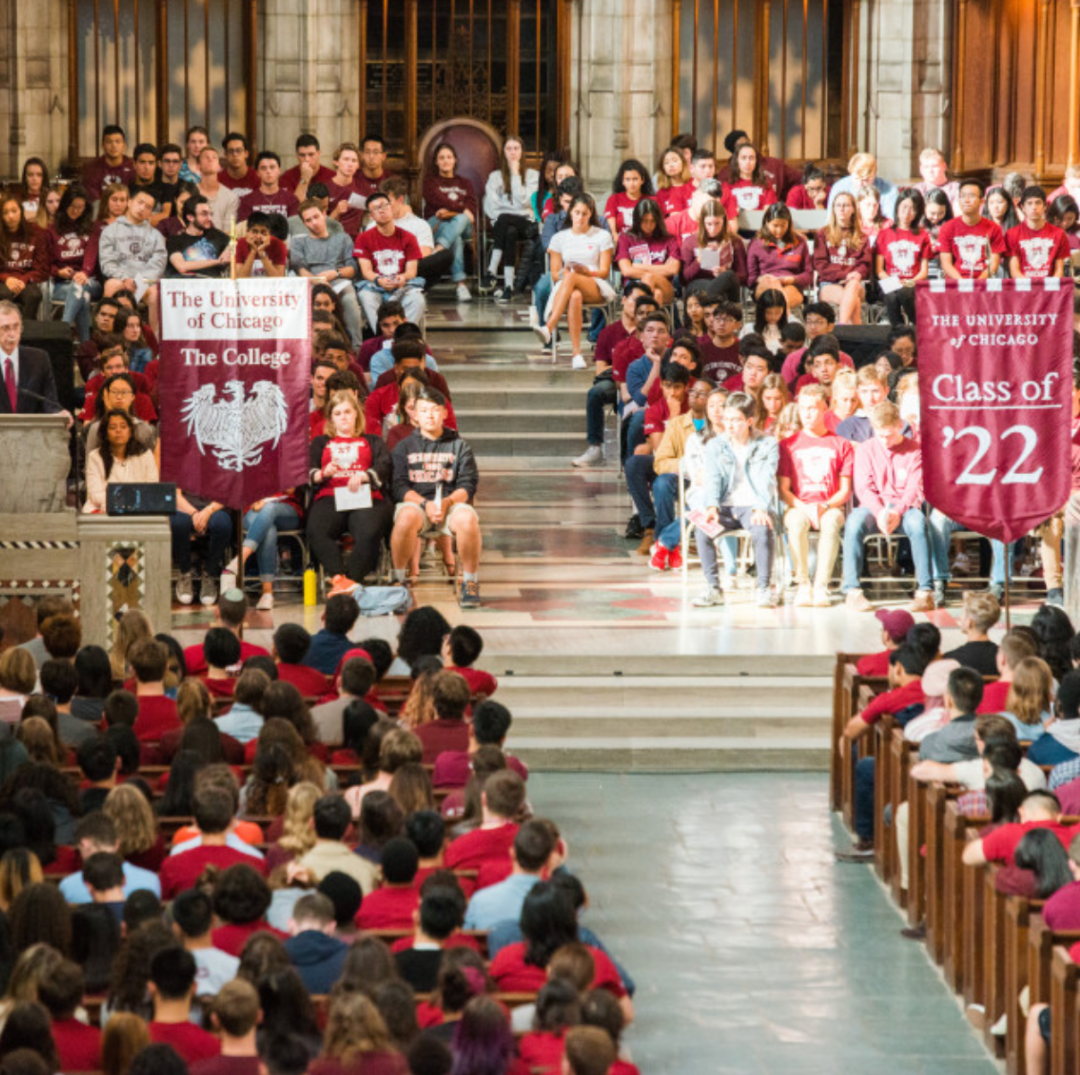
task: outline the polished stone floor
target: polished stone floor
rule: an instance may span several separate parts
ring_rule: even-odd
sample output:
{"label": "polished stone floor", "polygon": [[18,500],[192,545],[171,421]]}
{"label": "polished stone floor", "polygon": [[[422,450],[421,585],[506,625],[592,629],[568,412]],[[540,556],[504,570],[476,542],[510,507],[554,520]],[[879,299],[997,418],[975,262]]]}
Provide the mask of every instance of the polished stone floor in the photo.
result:
{"label": "polished stone floor", "polygon": [[584,881],[592,903],[584,918],[637,979],[636,1022],[625,1038],[642,1072],[669,1075],[989,1075],[998,1070],[920,945],[900,938],[903,921],[866,865],[837,865],[831,852],[848,838],[828,814],[825,777],[813,774],[605,775],[535,773],[530,779],[530,797],[539,813],[550,813],[571,843],[571,866]]}

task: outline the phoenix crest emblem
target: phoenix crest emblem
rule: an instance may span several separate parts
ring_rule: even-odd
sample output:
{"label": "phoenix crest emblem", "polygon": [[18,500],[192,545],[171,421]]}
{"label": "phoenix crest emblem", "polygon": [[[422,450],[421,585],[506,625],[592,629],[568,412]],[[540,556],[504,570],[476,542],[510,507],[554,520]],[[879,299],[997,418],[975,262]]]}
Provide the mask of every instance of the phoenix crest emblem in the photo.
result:
{"label": "phoenix crest emblem", "polygon": [[244,382],[230,379],[225,385],[222,397],[217,399],[216,385],[206,384],[199,388],[181,405],[181,416],[189,435],[193,435],[201,454],[205,455],[210,448],[222,469],[238,472],[261,461],[266,445],[275,448],[287,427],[288,409],[284,394],[279,386],[272,381],[262,380],[251,386],[250,395],[246,395]]}

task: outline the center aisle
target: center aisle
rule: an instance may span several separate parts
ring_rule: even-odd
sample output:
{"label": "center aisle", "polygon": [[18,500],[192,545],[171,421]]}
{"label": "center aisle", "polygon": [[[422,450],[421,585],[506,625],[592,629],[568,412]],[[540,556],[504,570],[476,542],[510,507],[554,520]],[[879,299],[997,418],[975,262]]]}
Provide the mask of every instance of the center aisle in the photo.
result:
{"label": "center aisle", "polygon": [[584,881],[592,903],[585,919],[637,981],[637,1021],[625,1037],[640,1070],[685,1075],[827,1075],[880,1072],[892,1075],[994,1075],[998,1070],[920,944],[900,938],[903,922],[866,866],[836,864],[832,850],[849,841],[828,811],[825,780],[818,774],[714,774],[663,776],[535,773],[530,779],[530,798],[558,821],[571,846],[570,864]]}

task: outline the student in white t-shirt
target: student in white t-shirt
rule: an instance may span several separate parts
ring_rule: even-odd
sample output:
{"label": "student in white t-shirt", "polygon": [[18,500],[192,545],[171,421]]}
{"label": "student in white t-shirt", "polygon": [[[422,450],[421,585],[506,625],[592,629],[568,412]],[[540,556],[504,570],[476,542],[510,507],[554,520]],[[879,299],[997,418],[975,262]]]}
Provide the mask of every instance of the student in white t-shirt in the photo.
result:
{"label": "student in white t-shirt", "polygon": [[610,231],[600,224],[593,198],[586,194],[579,194],[570,203],[566,223],[555,235],[548,248],[551,279],[556,282],[547,306],[545,323],[533,329],[547,346],[561,317],[566,313],[573,354],[573,369],[586,369],[586,363],[580,351],[584,304],[596,305],[609,301],[615,296],[609,280],[614,244]]}

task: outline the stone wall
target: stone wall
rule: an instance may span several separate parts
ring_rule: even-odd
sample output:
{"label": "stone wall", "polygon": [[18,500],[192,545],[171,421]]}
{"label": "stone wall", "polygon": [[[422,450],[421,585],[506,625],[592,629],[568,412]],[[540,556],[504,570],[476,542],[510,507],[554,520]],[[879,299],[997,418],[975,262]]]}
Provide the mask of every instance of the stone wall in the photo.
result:
{"label": "stone wall", "polygon": [[863,5],[862,40],[860,44],[860,95],[863,105],[856,141],[859,147],[877,155],[880,175],[896,180],[918,176],[918,153],[926,146],[940,147],[946,154],[950,143],[949,108],[951,89],[951,16],[948,0],[871,0]]}
{"label": "stone wall", "polygon": [[640,158],[651,170],[673,134],[671,86],[671,0],[637,0],[631,5],[618,0],[579,0],[575,3],[571,39],[572,60],[570,133],[572,145],[590,190],[607,189],[621,161],[631,155]]}

